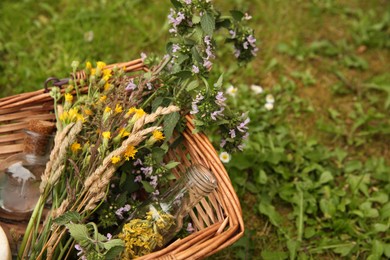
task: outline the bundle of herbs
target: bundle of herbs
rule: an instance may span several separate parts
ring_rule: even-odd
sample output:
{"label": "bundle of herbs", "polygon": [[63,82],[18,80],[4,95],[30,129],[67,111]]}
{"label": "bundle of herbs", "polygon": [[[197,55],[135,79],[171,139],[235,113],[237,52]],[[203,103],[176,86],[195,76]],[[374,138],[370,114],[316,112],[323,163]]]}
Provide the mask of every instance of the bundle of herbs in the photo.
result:
{"label": "bundle of herbs", "polygon": [[[88,61],[84,69],[86,78],[81,80],[71,80],[63,95],[57,87],[52,87],[51,94],[55,101],[57,128],[54,147],[41,182],[41,196],[34,210],[21,245],[18,256],[23,260],[27,255],[31,259],[61,259],[76,255],[83,259],[114,259],[121,256],[125,243],[118,234],[126,218],[147,196],[156,196],[168,186],[168,181],[174,179],[171,170],[181,162],[163,161],[164,156],[175,142],[169,142],[175,129],[180,137],[186,114],[193,115],[197,131],[210,129],[221,132],[220,146],[228,153],[243,149],[249,120],[245,113],[230,110],[221,89],[223,82],[222,75],[215,81],[208,76],[216,56],[217,43],[214,36],[218,32],[234,45],[233,55],[241,65],[251,60],[257,53],[256,41],[252,30],[242,24],[251,17],[238,11],[231,11],[231,16],[222,16],[208,0],[172,0],[173,7],[168,16],[172,36],[167,45],[167,53],[162,59],[142,56],[142,60],[152,68],[146,73],[128,76],[120,66],[110,69],[102,62],[98,62],[94,68]],[[51,210],[46,218],[43,213],[44,206],[49,205]],[[78,62],[72,62],[73,75],[79,68]],[[89,91],[83,95],[80,90],[86,87]],[[61,99],[63,103],[57,110],[57,104]],[[39,227],[44,217],[44,228]]]}

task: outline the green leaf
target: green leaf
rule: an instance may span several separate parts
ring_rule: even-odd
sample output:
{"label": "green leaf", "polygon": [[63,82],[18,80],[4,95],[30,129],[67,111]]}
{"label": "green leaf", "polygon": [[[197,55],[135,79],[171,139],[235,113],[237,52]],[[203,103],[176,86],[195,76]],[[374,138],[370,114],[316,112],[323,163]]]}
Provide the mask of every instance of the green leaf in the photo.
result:
{"label": "green leaf", "polygon": [[165,150],[159,147],[154,147],[152,151],[152,157],[156,162],[157,163],[163,162],[162,161],[164,156],[166,152]]}
{"label": "green leaf", "polygon": [[168,169],[172,169],[176,167],[176,166],[180,164],[180,162],[179,162],[172,161],[168,163],[164,166]]}
{"label": "green leaf", "polygon": [[241,21],[244,16],[244,13],[240,12],[242,11],[235,10],[231,10],[230,12],[233,18],[237,21]]}
{"label": "green leaf", "polygon": [[384,255],[388,258],[390,258],[390,244],[383,244],[384,250]]}
{"label": "green leaf", "polygon": [[353,243],[349,244],[343,244],[339,246],[338,246],[332,250],[336,253],[339,254],[344,257],[350,254],[350,253],[355,246],[355,244],[351,244]]}
{"label": "green leaf", "polygon": [[362,166],[362,162],[357,160],[352,160],[354,161],[350,161],[345,164],[345,169],[344,167],[345,172],[349,173],[352,172],[356,171],[361,170],[363,165]]}
{"label": "green leaf", "polygon": [[104,243],[104,248],[108,250],[114,247],[124,247],[124,242],[120,239],[112,239]]}
{"label": "green leaf", "polygon": [[59,225],[63,225],[67,224],[71,222],[75,222],[76,223],[81,222],[81,217],[79,213],[77,212],[72,211],[68,211],[63,214],[55,219],[54,220],[53,222]]}
{"label": "green leaf", "polygon": [[176,8],[178,9],[184,6],[182,4],[180,1],[176,0],[171,0],[172,5]]}
{"label": "green leaf", "polygon": [[282,221],[283,220],[281,216],[275,209],[275,207],[267,202],[260,202],[258,209],[260,213],[266,215],[274,226],[278,227],[281,225]]}
{"label": "green leaf", "polygon": [[384,248],[382,242],[378,240],[374,240],[372,244],[372,254],[373,258],[371,259],[380,259],[384,252]]}
{"label": "green leaf", "polygon": [[387,225],[379,223],[375,223],[373,226],[374,231],[378,233],[379,232],[385,232],[389,230],[389,225]]}
{"label": "green leaf", "polygon": [[321,174],[319,182],[322,184],[332,181],[334,179],[332,173],[329,171],[325,171]]}
{"label": "green leaf", "polygon": [[180,116],[179,112],[176,112],[169,114],[164,117],[164,130],[165,142],[168,142],[172,136],[174,129],[179,121],[180,120]]}
{"label": "green leaf", "polygon": [[197,88],[198,88],[199,84],[199,81],[198,80],[194,80],[192,81],[186,86],[186,90],[189,92]]}
{"label": "green leaf", "polygon": [[265,171],[261,169],[258,174],[257,177],[256,181],[258,182],[256,183],[262,184],[266,184],[268,180],[268,179],[267,175]]}
{"label": "green leaf", "polygon": [[389,198],[388,194],[381,192],[377,192],[373,194],[372,195],[369,199],[369,201],[373,202],[377,202],[381,204],[387,203],[389,199]]}
{"label": "green leaf", "polygon": [[215,29],[215,20],[214,16],[210,13],[206,12],[201,18],[201,25],[202,29],[207,35],[211,36],[213,33]]}
{"label": "green leaf", "polygon": [[291,240],[291,239],[287,241],[287,247],[289,251],[290,255],[289,259],[294,259],[296,258],[296,254],[298,249],[300,245],[300,242],[295,240]]}
{"label": "green leaf", "polygon": [[193,24],[197,24],[201,21],[201,17],[197,15],[194,15],[192,18],[192,22]]}
{"label": "green leaf", "polygon": [[325,199],[321,199],[320,202],[320,208],[323,213],[325,218],[330,218],[334,215],[336,211],[336,207],[332,202],[332,201]]}
{"label": "green leaf", "polygon": [[145,181],[141,181],[142,184],[145,190],[145,191],[149,193],[154,192],[155,189],[154,188],[149,182]]}
{"label": "green leaf", "polygon": [[122,252],[124,248],[123,246],[116,246],[111,248],[105,253],[104,258],[104,259],[108,260],[112,260],[117,259],[117,258]]}
{"label": "green leaf", "polygon": [[278,251],[273,251],[263,250],[261,254],[262,259],[267,260],[283,260],[288,258],[288,254],[286,252]]}
{"label": "green leaf", "polygon": [[222,73],[219,77],[217,81],[214,85],[214,88],[219,89],[222,87],[223,82],[223,78],[224,74]]}
{"label": "green leaf", "polygon": [[88,238],[89,238],[89,234],[88,229],[85,225],[81,224],[76,224],[70,223],[65,225],[68,229],[72,237],[78,242],[79,242]]}

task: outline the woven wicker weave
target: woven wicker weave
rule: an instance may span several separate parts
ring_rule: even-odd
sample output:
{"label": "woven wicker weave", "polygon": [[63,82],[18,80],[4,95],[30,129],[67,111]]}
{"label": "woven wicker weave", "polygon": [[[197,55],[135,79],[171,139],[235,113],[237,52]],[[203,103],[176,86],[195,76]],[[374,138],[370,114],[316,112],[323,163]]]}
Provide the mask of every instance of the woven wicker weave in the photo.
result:
{"label": "woven wicker weave", "polygon": [[[169,150],[166,160],[180,160],[181,164],[175,173],[178,177],[190,164],[199,163],[209,168],[216,175],[218,182],[218,188],[210,195],[199,203],[190,214],[196,232],[184,238],[175,241],[163,249],[139,258],[140,259],[200,259],[211,255],[235,242],[243,235],[244,229],[240,204],[227,173],[219,159],[217,154],[207,137],[203,134],[193,134],[194,126],[192,122],[192,118],[187,116],[187,127],[183,134],[183,144],[174,150]],[[45,90],[39,90],[34,92],[26,93],[0,99],[0,161],[10,155],[22,151],[22,144],[24,136],[23,130],[27,125],[28,121],[32,119],[54,120],[53,107],[53,100]],[[129,62],[114,64],[106,67],[124,67],[127,72],[147,70],[140,59]],[[85,73],[81,72],[76,75],[76,78],[84,77]]]}

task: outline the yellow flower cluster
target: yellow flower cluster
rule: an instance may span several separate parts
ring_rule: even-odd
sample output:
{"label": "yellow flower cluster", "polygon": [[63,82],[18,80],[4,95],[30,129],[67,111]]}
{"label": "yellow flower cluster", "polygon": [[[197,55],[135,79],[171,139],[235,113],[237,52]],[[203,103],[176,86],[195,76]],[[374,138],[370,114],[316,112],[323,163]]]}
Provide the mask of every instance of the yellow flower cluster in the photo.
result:
{"label": "yellow flower cluster", "polygon": [[112,138],[111,137],[111,132],[110,131],[106,131],[102,133],[103,138],[108,139]]}
{"label": "yellow flower cluster", "polygon": [[140,219],[138,218],[130,220],[130,223],[125,224],[121,232],[118,236],[125,244],[125,250],[122,254],[121,259],[131,259],[145,255],[150,253],[157,247],[163,246],[164,240],[164,234],[166,234],[174,224],[174,220],[172,215],[162,212],[154,212],[150,211],[146,213],[145,219]]}
{"label": "yellow flower cluster", "polygon": [[63,123],[67,123],[74,122],[81,120],[83,122],[85,121],[84,117],[79,113],[77,108],[72,108],[68,110],[70,111],[64,111],[59,117],[59,118]]}

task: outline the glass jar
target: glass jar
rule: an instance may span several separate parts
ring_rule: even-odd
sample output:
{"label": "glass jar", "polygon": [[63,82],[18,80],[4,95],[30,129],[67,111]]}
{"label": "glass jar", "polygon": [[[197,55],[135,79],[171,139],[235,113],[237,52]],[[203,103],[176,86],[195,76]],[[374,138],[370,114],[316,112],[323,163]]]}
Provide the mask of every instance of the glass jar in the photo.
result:
{"label": "glass jar", "polygon": [[15,217],[19,214],[23,215],[32,212],[40,195],[39,187],[42,173],[44,172],[46,164],[49,159],[49,154],[51,146],[52,132],[54,128],[54,124],[44,121],[34,120],[30,122],[28,130],[25,131],[26,135],[24,141],[24,147],[23,152],[9,157],[1,162],[0,167],[0,208]]}
{"label": "glass jar", "polygon": [[129,259],[147,254],[163,246],[169,242],[183,226],[183,220],[194,206],[203,198],[212,192],[217,186],[217,181],[215,175],[206,168],[200,165],[193,165],[187,169],[186,173],[171,187],[164,193],[157,198],[153,198],[145,202],[132,213],[124,226],[119,236],[125,243],[125,250],[123,258]]}

